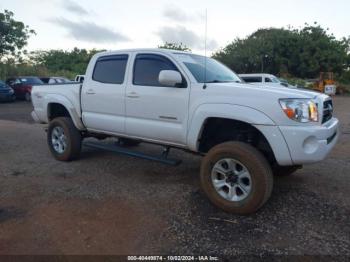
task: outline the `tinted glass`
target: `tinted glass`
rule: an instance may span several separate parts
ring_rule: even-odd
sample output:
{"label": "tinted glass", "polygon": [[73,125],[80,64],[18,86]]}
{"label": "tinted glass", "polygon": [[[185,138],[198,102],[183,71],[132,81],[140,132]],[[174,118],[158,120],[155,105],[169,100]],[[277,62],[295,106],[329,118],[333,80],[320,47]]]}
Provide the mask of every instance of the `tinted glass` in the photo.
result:
{"label": "tinted glass", "polygon": [[35,77],[20,77],[19,79],[21,83],[25,84],[36,85],[44,84],[43,81],[42,82],[39,78]]}
{"label": "tinted glass", "polygon": [[242,77],[243,80],[248,83],[257,83],[262,82],[262,77]]}
{"label": "tinted glass", "polygon": [[152,86],[163,86],[159,82],[158,78],[160,71],[165,70],[173,70],[178,71],[175,65],[167,58],[163,56],[150,54],[141,54],[136,56],[134,67],[133,84],[137,85]]}
{"label": "tinted glass", "polygon": [[273,81],[269,78],[265,78],[265,82],[271,82]]}
{"label": "tinted glass", "polygon": [[[100,57],[97,61],[95,65],[93,76],[93,80],[104,83],[118,84],[122,84],[124,81],[124,79],[126,68],[128,57],[128,55],[112,55],[114,56],[110,56]],[[84,79],[83,77],[82,80]]]}

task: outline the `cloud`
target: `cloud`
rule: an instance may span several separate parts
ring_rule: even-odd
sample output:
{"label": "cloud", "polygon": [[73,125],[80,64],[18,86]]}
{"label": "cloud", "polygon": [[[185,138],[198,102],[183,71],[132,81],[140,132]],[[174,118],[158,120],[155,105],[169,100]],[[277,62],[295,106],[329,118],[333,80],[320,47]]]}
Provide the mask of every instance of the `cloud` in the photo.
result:
{"label": "cloud", "polygon": [[204,9],[203,12],[200,11],[188,13],[183,9],[182,8],[175,5],[167,5],[163,10],[163,16],[169,20],[173,20],[172,21],[185,23],[186,22],[204,22],[205,18]]}
{"label": "cloud", "polygon": [[[194,32],[190,30],[189,30],[183,26],[169,27],[165,26],[167,27],[162,27],[157,33],[157,34],[161,39],[164,42],[178,43],[182,43],[189,47],[193,49],[202,50],[204,50],[205,46],[204,37],[202,37],[198,35]],[[207,40],[207,49],[209,50],[213,50],[219,46],[215,40],[209,40],[211,39]]]}
{"label": "cloud", "polygon": [[63,0],[62,4],[63,8],[70,12],[83,16],[83,15],[87,15],[91,12],[88,11],[83,7],[81,5],[77,3],[72,0]]}
{"label": "cloud", "polygon": [[188,14],[183,10],[175,6],[171,5],[166,7],[163,12],[164,17],[168,18],[170,20],[179,21],[186,22],[184,21],[189,21],[194,19],[194,17]]}
{"label": "cloud", "polygon": [[129,41],[128,37],[122,34],[109,29],[103,26],[101,26],[91,22],[87,22],[83,21],[79,22],[75,22],[68,20],[64,18],[59,18],[55,19],[51,19],[50,22],[57,24],[64,28],[68,31],[69,35],[75,38],[75,39],[87,42],[102,43],[109,43],[124,42]]}

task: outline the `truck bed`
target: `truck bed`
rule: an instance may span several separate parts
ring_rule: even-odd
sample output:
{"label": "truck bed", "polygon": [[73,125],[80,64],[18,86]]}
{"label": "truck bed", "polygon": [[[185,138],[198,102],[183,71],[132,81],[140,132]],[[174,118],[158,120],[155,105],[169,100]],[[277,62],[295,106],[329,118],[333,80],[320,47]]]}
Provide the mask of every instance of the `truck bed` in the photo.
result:
{"label": "truck bed", "polygon": [[46,106],[47,101],[57,101],[57,103],[61,103],[65,101],[64,105],[67,104],[69,110],[74,110],[77,116],[81,118],[81,112],[80,95],[82,84],[80,83],[65,83],[61,84],[57,84],[43,85],[33,86],[32,93],[31,92],[32,102],[36,113],[41,123],[48,123],[47,108],[47,104]]}

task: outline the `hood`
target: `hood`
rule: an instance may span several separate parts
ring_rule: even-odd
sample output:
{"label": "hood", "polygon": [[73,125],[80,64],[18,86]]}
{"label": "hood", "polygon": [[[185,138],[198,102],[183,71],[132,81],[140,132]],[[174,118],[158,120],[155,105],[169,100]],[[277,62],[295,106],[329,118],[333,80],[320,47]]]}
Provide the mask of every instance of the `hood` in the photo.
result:
{"label": "hood", "polygon": [[[300,125],[300,123],[293,121],[287,118],[280,105],[280,99],[313,99],[317,104],[322,105],[326,100],[331,99],[327,95],[313,91],[298,89],[294,89],[283,87],[275,87],[258,85],[254,85],[243,83],[209,83],[206,88],[201,102],[201,103],[224,104],[232,104],[250,108],[262,112],[278,125]],[[321,113],[322,106],[321,107],[319,112]]]}
{"label": "hood", "polygon": [[268,92],[269,89],[271,92],[275,91],[286,97],[280,97],[283,98],[306,98],[318,100],[320,101],[329,99],[329,96],[323,93],[303,88],[297,88],[283,87],[275,86],[277,87],[257,86],[267,92]]}

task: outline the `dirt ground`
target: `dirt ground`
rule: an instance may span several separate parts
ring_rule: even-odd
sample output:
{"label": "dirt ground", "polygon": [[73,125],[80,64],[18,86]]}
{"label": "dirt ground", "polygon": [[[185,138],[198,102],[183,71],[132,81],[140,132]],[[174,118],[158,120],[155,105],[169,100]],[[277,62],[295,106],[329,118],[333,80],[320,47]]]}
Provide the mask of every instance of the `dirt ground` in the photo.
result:
{"label": "dirt ground", "polygon": [[[30,117],[31,103],[17,102],[13,104],[0,104],[0,254],[116,254],[133,255],[138,254],[217,255],[221,256],[242,255],[350,255],[350,97],[335,97],[335,116],[341,120],[341,138],[331,155],[320,163],[306,166],[293,176],[276,178],[271,200],[257,213],[247,217],[228,214],[211,205],[199,189],[198,177],[201,158],[181,151],[173,150],[171,156],[182,159],[184,163],[176,168],[145,160],[84,148],[80,160],[69,163],[56,162],[49,153],[43,126],[34,124]],[[160,152],[158,147],[142,144],[138,149],[145,152]]]}

